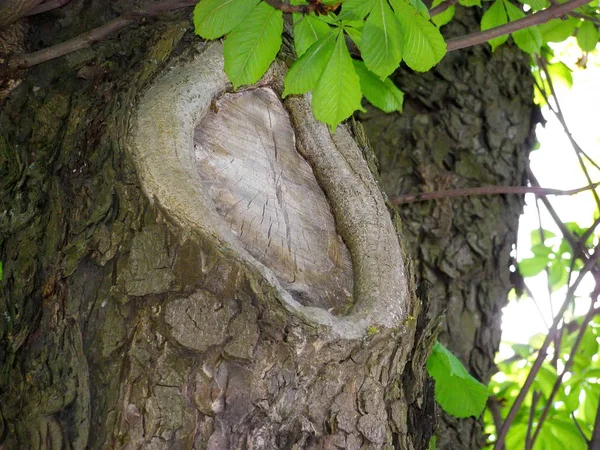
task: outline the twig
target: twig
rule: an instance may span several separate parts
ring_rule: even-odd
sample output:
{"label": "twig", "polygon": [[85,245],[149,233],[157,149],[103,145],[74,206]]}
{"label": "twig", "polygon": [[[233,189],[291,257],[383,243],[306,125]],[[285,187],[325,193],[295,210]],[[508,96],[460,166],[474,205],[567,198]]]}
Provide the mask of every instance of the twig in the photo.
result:
{"label": "twig", "polygon": [[530,407],[529,417],[527,426],[525,444],[525,450],[531,450],[533,442],[531,438],[531,433],[533,429],[533,423],[535,415],[535,411],[536,407],[541,395],[539,391],[534,391],[532,394],[532,399]]}
{"label": "twig", "polygon": [[39,14],[62,7],[72,0],[49,0],[42,3],[26,14],[25,16],[31,16]]}
{"label": "twig", "polygon": [[582,429],[577,419],[574,414],[574,412],[571,412],[570,415],[573,421],[575,426],[580,434],[584,441],[589,443],[589,440]]}
{"label": "twig", "polygon": [[598,25],[600,25],[600,19],[580,13],[574,11],[568,14],[570,15],[570,16],[588,21],[589,21]]}
{"label": "twig", "polygon": [[[553,86],[552,78],[548,72],[545,59],[537,57],[537,62],[545,73],[550,91],[556,105],[556,111],[554,112],[570,142],[575,152],[577,158],[587,180],[591,184],[591,178],[582,158],[583,150],[575,140],[567,125],[555,90]],[[593,194],[598,208],[600,208],[600,198],[594,190]]]}
{"label": "twig", "polygon": [[[494,424],[497,431],[499,430],[502,424],[502,417],[500,409],[500,401],[493,394],[488,398],[487,405],[491,413]],[[505,446],[501,449],[504,450]]]}
{"label": "twig", "polygon": [[600,402],[599,400],[597,408],[595,421],[591,439],[588,444],[588,450],[598,450],[600,447]]}
{"label": "twig", "polygon": [[451,7],[457,3],[458,3],[458,0],[445,0],[445,1],[434,7],[429,10],[429,13],[431,17],[435,16],[444,12]]}
{"label": "twig", "polygon": [[521,19],[493,28],[461,37],[447,40],[447,49],[448,52],[476,45],[488,41],[488,40],[524,29],[534,25],[538,25],[546,22],[554,18],[558,18],[569,13],[575,9],[588,3],[590,0],[570,0],[557,6],[552,6],[542,11],[537,12]]}
{"label": "twig", "polygon": [[41,63],[51,60],[88,47],[117,31],[139,21],[144,20],[144,18],[158,14],[162,12],[194,6],[198,0],[168,0],[164,2],[152,4],[143,9],[139,8],[125,13],[109,22],[88,32],[82,34],[72,39],[48,48],[32,53],[24,55],[18,55],[8,60],[8,69],[13,70],[29,68]]}
{"label": "twig", "polygon": [[[541,199],[555,223],[559,228],[564,237],[572,248],[574,257],[581,253],[586,259],[588,255],[586,247],[580,244],[580,243],[566,227],[556,212],[553,206],[545,196],[542,196]],[[538,181],[532,172],[528,167],[527,172],[530,183],[535,186],[539,186]]]}
{"label": "twig", "polygon": [[525,398],[545,360],[552,336],[556,331],[568,306],[571,302],[576,290],[583,278],[594,266],[597,260],[600,256],[600,243],[595,249],[594,254],[589,258],[573,283],[568,290],[563,303],[554,320],[549,333],[546,337],[541,347],[530,371],[517,397],[513,403],[499,432],[494,448],[494,450],[500,450],[503,446],[508,432]]}
{"label": "twig", "polygon": [[418,193],[419,194],[408,194],[392,197],[391,202],[395,204],[402,204],[423,201],[465,196],[480,195],[514,194],[519,195],[530,193],[542,196],[551,195],[573,195],[588,190],[594,189],[600,185],[600,181],[580,188],[568,190],[563,190],[547,188],[542,188],[538,186],[488,186],[448,190]]}

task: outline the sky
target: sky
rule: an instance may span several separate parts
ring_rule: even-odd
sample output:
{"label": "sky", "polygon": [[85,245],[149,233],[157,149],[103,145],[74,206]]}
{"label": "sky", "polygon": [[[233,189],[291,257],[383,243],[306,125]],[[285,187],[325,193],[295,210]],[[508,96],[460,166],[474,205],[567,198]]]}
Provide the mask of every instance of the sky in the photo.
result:
{"label": "sky", "polygon": [[[572,89],[559,83],[554,86],[565,118],[574,138],[588,155],[600,164],[600,58],[597,50],[589,56],[586,70],[574,70]],[[544,128],[539,124],[536,132],[541,148],[532,152],[530,159],[531,168],[542,187],[568,190],[588,185],[573,149],[560,124],[552,112],[545,106],[543,113],[547,122]],[[526,280],[537,301],[537,307],[531,299],[511,300],[503,312],[503,341],[525,343],[536,333],[545,333],[552,316],[545,272]],[[549,197],[557,212],[564,222],[574,221],[583,226],[593,223],[596,206],[590,191],[573,196]],[[530,233],[539,226],[534,194],[528,194],[523,214],[520,220],[517,254],[518,260],[533,256],[530,250]],[[565,45],[555,47],[555,51],[569,67],[574,67],[581,53],[573,39]],[[541,218],[544,228],[560,236],[560,232],[542,205]],[[552,305],[556,311],[565,299],[566,287],[552,295]],[[583,295],[591,291],[592,279],[586,279],[580,290]],[[590,174],[593,182],[600,181],[600,172],[591,169]],[[589,304],[585,300],[578,303],[583,314]],[[504,348],[500,351],[506,356],[508,349]],[[545,317],[545,321],[541,316],[540,311]]]}

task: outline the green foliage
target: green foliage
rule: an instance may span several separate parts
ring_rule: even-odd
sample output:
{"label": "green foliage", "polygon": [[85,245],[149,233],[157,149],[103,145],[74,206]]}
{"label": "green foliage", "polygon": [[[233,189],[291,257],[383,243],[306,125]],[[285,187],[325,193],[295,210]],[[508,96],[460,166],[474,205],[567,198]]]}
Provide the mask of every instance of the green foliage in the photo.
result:
{"label": "green foliage", "polygon": [[565,20],[561,19],[553,19],[546,23],[539,26],[543,41],[547,43],[550,42],[561,42],[573,35],[578,22],[576,18],[570,17]]}
{"label": "green foliage", "polygon": [[416,71],[423,72],[427,71],[434,67],[442,58],[446,52],[446,44],[437,27],[420,15],[417,14],[413,7],[402,0],[391,0],[396,16],[400,22],[404,37],[403,48],[404,53],[403,58],[407,65],[412,69]]}
{"label": "green foliage", "polygon": [[[504,0],[496,0],[484,14],[481,21],[481,30],[483,31],[503,25],[508,22],[508,17],[504,5]],[[491,46],[493,51],[499,46],[503,44],[508,38],[507,34],[490,40],[488,42]]]}
{"label": "green foliage", "polygon": [[[360,109],[363,95],[373,104],[387,112],[402,111],[403,94],[388,77],[404,59],[413,70],[426,71],[439,62],[446,52],[446,44],[438,29],[429,19],[429,13],[422,0],[345,0],[340,11],[328,15],[294,14],[294,42],[297,58],[286,76],[283,96],[303,94],[312,91],[313,110],[315,117],[331,126],[332,130],[355,111]],[[235,89],[245,84],[252,84],[260,79],[276,56],[281,46],[282,13],[266,3],[255,0],[230,0],[203,0],[195,7],[194,20],[197,34],[206,39],[213,39],[226,35],[224,47],[225,70]],[[350,40],[359,48],[362,61],[353,61],[347,46]],[[301,0],[295,0],[291,4],[306,4]]]}
{"label": "green foliage", "polygon": [[397,111],[402,112],[404,95],[393,83],[389,78],[381,79],[367,69],[364,63],[354,59],[354,67],[359,77],[362,91],[364,95],[370,103],[387,113]]}
{"label": "green foliage", "polygon": [[[600,376],[600,360],[595,357],[598,352],[600,336],[600,321],[597,317],[586,329],[569,376],[563,378],[549,414],[533,447],[538,450],[555,449],[587,450],[587,444],[581,432],[589,439],[593,428],[596,410],[600,394],[600,385],[597,381]],[[566,327],[558,344],[559,351],[554,364],[549,360],[545,361],[534,380],[531,391],[536,393],[537,402],[533,404],[532,395],[528,395],[518,412],[515,421],[509,431],[506,441],[506,450],[522,449],[532,408],[534,413],[534,428],[559,376],[556,367],[564,367],[568,360],[579,330],[575,327]],[[502,416],[506,414],[519,392],[536,356],[536,350],[544,336],[534,336],[530,341],[530,345],[516,344],[511,345],[516,357],[497,363],[501,376],[495,376],[490,383],[489,388],[499,403]],[[495,434],[495,429],[490,412],[486,411],[484,419],[486,426],[486,433]],[[582,317],[574,319],[571,323],[581,325]]]}
{"label": "green foliage", "polygon": [[427,371],[435,381],[435,396],[436,400],[448,414],[461,418],[472,416],[478,417],[484,410],[489,394],[487,388],[471,376],[457,358],[437,341],[427,362]]}
{"label": "green foliage", "polygon": [[195,6],[193,17],[195,29],[197,34],[206,39],[216,39],[228,33],[243,21],[257,4],[259,0],[203,0]]}
{"label": "green foliage", "polygon": [[245,84],[253,84],[259,80],[277,55],[282,42],[281,35],[283,28],[283,20],[281,11],[275,9],[262,2],[255,6],[242,23],[244,26],[238,26],[226,37],[224,45],[225,71],[235,88]]}
{"label": "green foliage", "polygon": [[382,79],[390,75],[398,66],[402,58],[402,36],[400,30],[401,26],[388,3],[387,0],[376,0],[375,5],[368,17],[365,23],[359,47],[361,51],[361,55],[367,68]]}
{"label": "green foliage", "polygon": [[[318,89],[313,95],[313,113],[333,129],[360,107],[361,102],[356,100],[364,95],[368,101],[387,112],[401,110],[402,94],[388,78],[403,61],[413,70],[422,72],[430,70],[443,58],[447,50],[446,43],[438,28],[449,22],[454,16],[455,5],[432,18],[423,0],[341,0],[341,7],[324,15],[293,13],[293,39],[297,58],[285,80],[284,96],[302,94]],[[215,39],[225,35],[225,70],[235,88],[258,81],[275,58],[281,46],[282,13],[261,0],[201,0],[194,10],[194,22],[197,34],[206,39]],[[597,27],[591,22],[581,21],[570,17],[566,20],[559,19],[513,32],[512,37],[516,45],[527,53],[534,54],[546,51],[545,43],[561,41],[575,34],[580,47],[585,51],[592,51],[599,39]],[[527,16],[522,8],[508,0],[494,0],[482,16],[481,31],[497,27]],[[550,67],[551,74],[569,84],[573,81],[565,65]],[[549,7],[549,0],[518,0],[528,8],[535,12]],[[348,99],[325,99],[324,92],[337,93],[348,92]],[[508,40],[508,35],[489,40],[493,51]],[[467,7],[482,7],[481,0],[459,0],[460,5]],[[331,76],[343,66],[350,71],[335,81]],[[579,11],[594,17],[598,14],[593,7],[582,7]],[[307,0],[292,0],[291,5],[307,5]],[[538,75],[540,87],[547,88],[546,80]],[[542,105],[544,101],[538,90],[535,100]],[[349,58],[361,62],[365,65],[349,64]],[[360,51],[351,55],[345,45]],[[440,5],[444,0],[434,0],[432,7]],[[336,5],[335,1],[326,0],[323,4]]]}
{"label": "green foliage", "polygon": [[334,49],[321,75],[313,92],[313,111],[316,118],[330,125],[333,131],[338,123],[350,116],[354,111],[361,108],[360,102],[362,97],[359,78],[354,69],[352,61],[345,42],[341,28],[337,33]]}
{"label": "green foliage", "polygon": [[596,28],[593,23],[587,21],[583,21],[577,31],[577,41],[580,48],[585,52],[589,52],[595,49],[599,39],[598,32]]}
{"label": "green foliage", "polygon": [[[456,8],[453,4],[447,9],[443,12],[431,18],[433,22],[438,28],[450,22],[454,16]],[[444,0],[434,0],[432,4],[432,8],[436,7],[444,2]]]}
{"label": "green foliage", "polygon": [[295,14],[294,39],[294,45],[298,57],[301,57],[316,41],[332,32],[328,24],[311,15],[307,15],[303,17],[299,14]]}

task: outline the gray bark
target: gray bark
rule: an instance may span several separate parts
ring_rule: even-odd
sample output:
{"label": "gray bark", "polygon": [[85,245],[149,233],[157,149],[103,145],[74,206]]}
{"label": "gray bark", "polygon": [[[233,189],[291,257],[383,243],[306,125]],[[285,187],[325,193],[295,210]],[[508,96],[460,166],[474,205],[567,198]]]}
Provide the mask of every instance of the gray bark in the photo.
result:
{"label": "gray bark", "polygon": [[[334,140],[320,129],[304,129],[303,105],[286,105],[299,138],[298,147],[310,163],[332,207],[338,230],[352,255],[354,291],[347,315],[344,302],[312,302],[282,281],[282,276],[232,237],[205,198],[195,217],[164,200],[158,178],[148,178],[134,149],[140,106],[162,76],[195,60],[199,52],[186,18],[124,30],[114,39],[23,73],[0,112],[0,258],[4,265],[0,305],[0,441],[4,448],[427,448],[434,424],[431,383],[425,379],[424,363],[434,335],[409,284],[398,306],[374,280],[369,261],[369,239],[338,228],[353,230],[352,217],[334,185],[327,187],[327,173],[318,175],[329,162],[307,152],[351,137],[341,132]],[[384,165],[382,181],[390,194],[420,188],[451,169],[457,173],[453,186],[484,182],[521,182],[530,107],[527,81],[514,80],[515,73],[525,76],[527,64],[510,49],[492,57],[483,50],[448,58],[436,74],[402,76],[399,83],[407,93],[407,109],[403,116],[369,117],[366,123]],[[421,277],[434,282],[428,307],[431,318],[448,311],[444,339],[482,380],[489,376],[498,339],[498,313],[504,301],[507,258],[520,205],[517,198],[496,198],[423,204],[402,208],[409,251],[419,256],[415,265]],[[72,2],[51,21],[31,18],[25,47],[46,46],[115,16],[108,4],[124,10],[129,2]],[[447,418],[438,433],[444,448],[475,448],[481,431],[476,421],[454,422]],[[392,153],[379,146],[385,142],[403,143],[403,152]],[[422,86],[441,86],[436,98],[422,94]],[[379,302],[397,313],[385,316],[375,306]],[[486,85],[486,70],[493,70],[498,82]],[[460,79],[472,73],[481,85]],[[398,182],[388,169],[394,167],[401,178]],[[389,272],[406,270],[401,264]]]}
{"label": "gray bark", "polygon": [[[532,79],[529,66],[529,57],[509,42],[491,54],[488,45],[449,53],[432,72],[417,74],[402,70],[395,73],[395,81],[406,94],[404,112],[400,115],[386,115],[373,110],[361,118],[380,161],[382,183],[390,198],[402,194],[489,185],[526,185],[525,170],[529,151],[533,146],[536,109],[532,101]],[[415,259],[417,276],[429,289],[429,317],[444,317],[440,340],[460,358],[473,376],[487,384],[494,371],[494,359],[501,337],[501,308],[506,304],[508,291],[511,287],[508,268],[512,246],[516,243],[517,222],[522,206],[522,197],[501,195],[458,198],[400,205],[403,232],[409,255]],[[481,448],[484,443],[481,421],[474,419],[457,420],[440,412],[442,419],[436,432],[439,449]],[[463,35],[478,27],[476,10],[459,9],[453,22],[442,30],[447,37]]]}

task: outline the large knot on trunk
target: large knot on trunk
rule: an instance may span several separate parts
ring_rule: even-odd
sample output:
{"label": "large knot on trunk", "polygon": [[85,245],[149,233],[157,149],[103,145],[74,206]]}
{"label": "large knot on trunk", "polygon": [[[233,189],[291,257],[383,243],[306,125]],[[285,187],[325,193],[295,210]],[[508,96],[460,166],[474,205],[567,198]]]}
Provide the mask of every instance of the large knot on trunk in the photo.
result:
{"label": "large knot on trunk", "polygon": [[257,271],[273,286],[286,309],[309,324],[327,327],[332,336],[353,339],[366,335],[381,327],[402,329],[411,307],[403,255],[397,234],[381,192],[349,130],[342,124],[333,134],[312,116],[309,96],[291,97],[282,102],[279,98],[285,67],[277,62],[256,86],[233,93],[223,69],[222,44],[214,43],[205,47],[200,55],[160,77],[146,92],[137,107],[130,140],[144,190],[182,226],[218,243],[224,255],[240,260]]}

